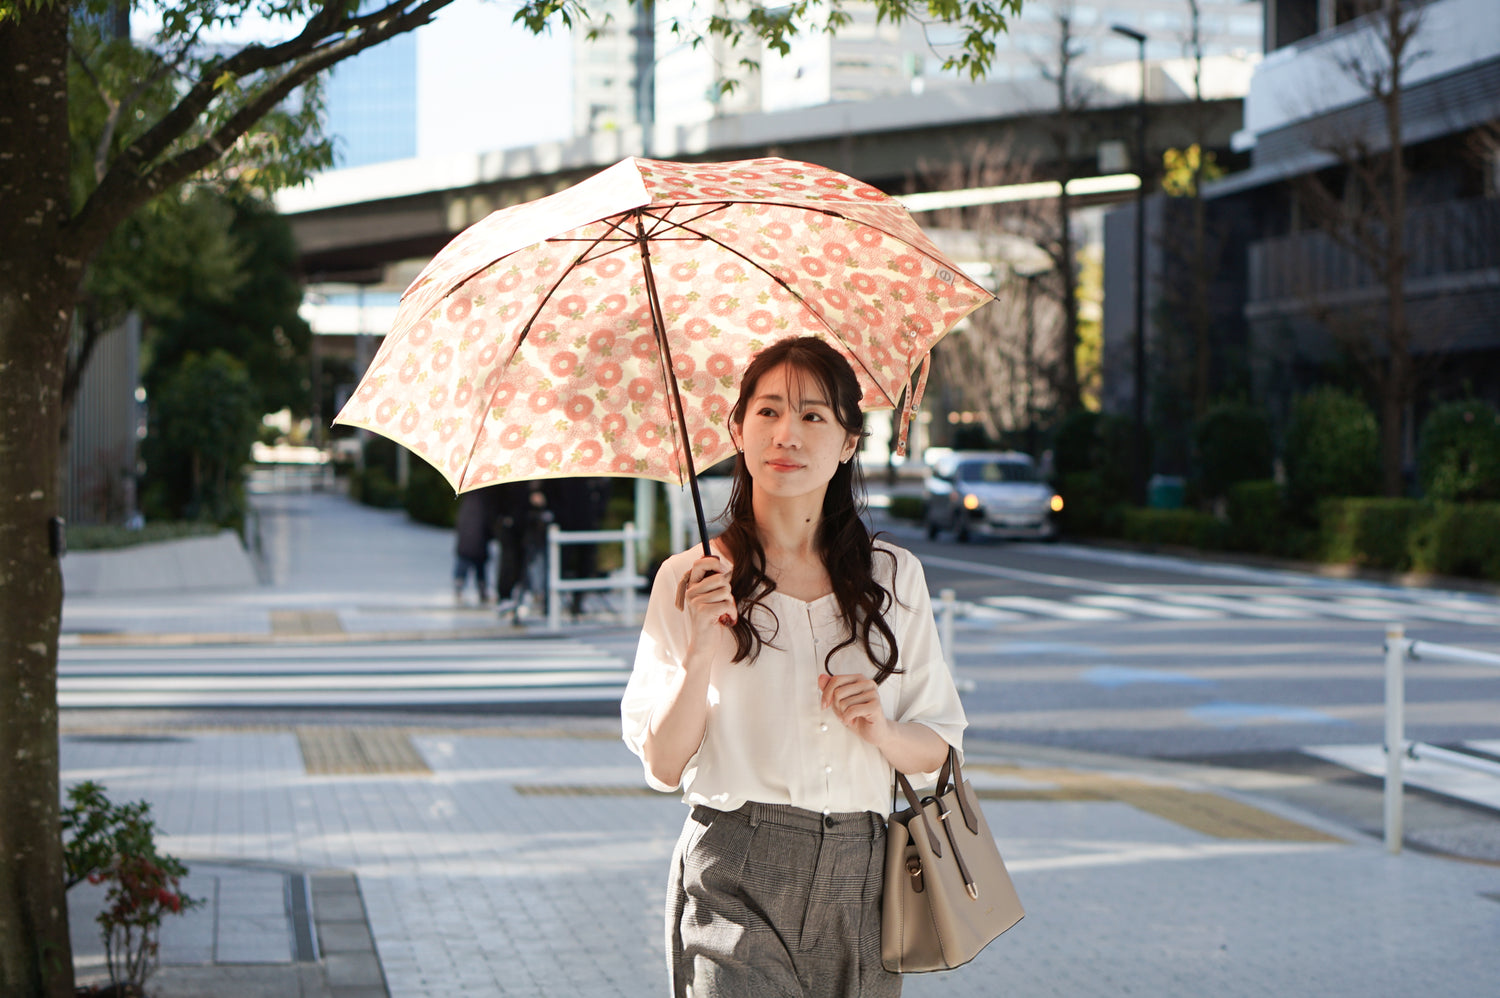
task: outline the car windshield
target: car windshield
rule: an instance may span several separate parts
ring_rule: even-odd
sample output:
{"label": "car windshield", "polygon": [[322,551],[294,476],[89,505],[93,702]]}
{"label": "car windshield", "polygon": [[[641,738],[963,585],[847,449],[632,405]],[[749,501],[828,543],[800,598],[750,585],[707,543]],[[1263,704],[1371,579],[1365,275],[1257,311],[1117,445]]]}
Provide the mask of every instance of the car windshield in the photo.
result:
{"label": "car windshield", "polygon": [[968,482],[997,483],[1020,482],[1035,482],[1039,479],[1033,465],[1017,461],[965,461],[958,468],[958,479]]}

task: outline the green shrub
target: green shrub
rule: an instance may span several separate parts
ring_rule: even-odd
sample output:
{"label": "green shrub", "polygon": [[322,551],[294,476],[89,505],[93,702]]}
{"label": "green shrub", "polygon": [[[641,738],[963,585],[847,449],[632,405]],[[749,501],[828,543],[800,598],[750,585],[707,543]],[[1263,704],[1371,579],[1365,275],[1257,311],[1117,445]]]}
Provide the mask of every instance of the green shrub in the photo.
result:
{"label": "green shrub", "polygon": [[402,495],[402,505],[413,520],[435,526],[451,528],[456,522],[458,499],[452,487],[440,472],[425,461],[415,457],[410,461],[407,485]]}
{"label": "green shrub", "polygon": [[1483,400],[1467,400],[1438,406],[1424,420],[1420,434],[1418,452],[1419,477],[1424,495],[1431,500],[1450,502],[1476,502],[1500,500],[1500,412]]}
{"label": "green shrub", "polygon": [[1060,532],[1071,536],[1119,536],[1122,524],[1122,512],[1126,505],[1126,496],[1113,490],[1106,488],[1100,475],[1089,471],[1075,471],[1059,476],[1057,486],[1064,502],[1063,510],[1057,515],[1057,525]]}
{"label": "green shrub", "polygon": [[1086,473],[1095,476],[1096,481],[1091,487],[1107,505],[1128,502],[1132,494],[1133,474],[1131,463],[1133,427],[1130,421],[1122,417],[1083,410],[1075,410],[1062,419],[1054,440],[1054,471],[1060,485],[1067,476]]}
{"label": "green shrub", "polygon": [[1227,521],[1224,538],[1226,546],[1232,550],[1276,555],[1287,553],[1287,537],[1288,529],[1284,509],[1281,486],[1271,478],[1238,482],[1228,487],[1226,495]]}
{"label": "green shrub", "polygon": [[925,515],[926,503],[920,496],[904,496],[898,495],[891,497],[888,513],[893,518],[915,521],[921,521]]}
{"label": "green shrub", "polygon": [[357,469],[350,473],[350,495],[363,504],[379,508],[399,508],[402,503],[401,493],[395,482],[382,466],[375,465],[361,470]]}
{"label": "green shrub", "polygon": [[1410,543],[1412,569],[1440,574],[1500,580],[1500,503],[1469,504],[1431,503],[1431,515],[1413,528]]}
{"label": "green shrub", "polygon": [[242,362],[218,349],[204,356],[190,351],[162,380],[151,400],[149,432],[142,449],[147,469],[141,504],[149,519],[201,520],[239,529],[245,516],[244,471],[260,421],[256,388]]}
{"label": "green shrub", "polygon": [[1180,509],[1152,509],[1128,508],[1123,511],[1123,535],[1126,540],[1141,543],[1192,547],[1208,551],[1223,547],[1224,525],[1212,514],[1194,510]]}
{"label": "green shrub", "polygon": [[1313,519],[1319,501],[1337,497],[1375,495],[1380,481],[1379,436],[1374,415],[1362,401],[1338,389],[1325,386],[1299,398],[1293,406],[1284,449],[1287,509],[1305,521]]}
{"label": "green shrub", "polygon": [[1092,411],[1080,409],[1069,413],[1061,420],[1054,439],[1054,469],[1059,476],[1096,471],[1098,426],[1101,415]]}
{"label": "green shrub", "polygon": [[1351,563],[1395,571],[1406,571],[1412,567],[1411,540],[1414,528],[1431,516],[1431,506],[1418,500],[1377,498],[1328,499],[1319,505],[1320,545],[1324,560],[1342,563]]}
{"label": "green shrub", "polygon": [[1271,478],[1273,473],[1274,445],[1269,421],[1260,410],[1243,404],[1222,404],[1211,408],[1193,431],[1198,485],[1203,496],[1212,499],[1226,495],[1231,487],[1242,481]]}
{"label": "green shrub", "polygon": [[120,526],[94,525],[70,525],[67,529],[66,541],[68,551],[78,551],[114,549],[144,544],[202,536],[212,536],[224,529],[215,524],[198,521],[149,522],[138,530]]}

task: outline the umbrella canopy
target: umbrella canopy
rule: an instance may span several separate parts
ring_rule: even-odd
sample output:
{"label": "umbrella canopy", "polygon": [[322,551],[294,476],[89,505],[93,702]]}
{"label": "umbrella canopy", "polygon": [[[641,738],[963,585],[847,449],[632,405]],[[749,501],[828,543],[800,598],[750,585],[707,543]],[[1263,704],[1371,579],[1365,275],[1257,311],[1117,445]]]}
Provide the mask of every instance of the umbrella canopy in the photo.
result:
{"label": "umbrella canopy", "polygon": [[460,234],[433,259],[404,294],[393,325],[352,398],[335,421],[387,435],[427,459],[461,492],[502,481],[582,475],[625,475],[688,485],[696,472],[733,452],[727,426],[741,371],[761,348],[788,336],[819,335],[850,359],[861,382],[865,409],[895,408],[933,344],[961,318],[993,297],[947,260],[895,199],[863,183],[819,166],[773,158],[708,165],[630,158],[560,193],[495,212]]}

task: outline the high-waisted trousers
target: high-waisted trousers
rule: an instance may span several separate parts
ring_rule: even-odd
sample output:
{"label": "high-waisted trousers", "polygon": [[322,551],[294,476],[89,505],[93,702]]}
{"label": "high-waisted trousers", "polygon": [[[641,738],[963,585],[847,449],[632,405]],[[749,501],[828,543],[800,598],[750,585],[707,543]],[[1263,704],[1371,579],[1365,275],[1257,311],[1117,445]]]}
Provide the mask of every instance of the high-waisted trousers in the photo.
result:
{"label": "high-waisted trousers", "polygon": [[794,807],[751,802],[732,812],[694,807],[674,851],[666,904],[666,938],[669,967],[675,998],[897,998],[902,977],[884,970],[880,957],[881,903],[885,840],[884,819],[873,812],[822,814]]}

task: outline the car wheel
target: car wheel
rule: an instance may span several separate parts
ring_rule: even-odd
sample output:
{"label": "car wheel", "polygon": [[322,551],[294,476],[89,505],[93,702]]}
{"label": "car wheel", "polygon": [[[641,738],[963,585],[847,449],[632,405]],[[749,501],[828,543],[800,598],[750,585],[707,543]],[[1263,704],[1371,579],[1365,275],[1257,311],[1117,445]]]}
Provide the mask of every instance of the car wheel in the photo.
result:
{"label": "car wheel", "polygon": [[926,521],[925,526],[926,536],[929,541],[937,540],[940,533],[939,525],[935,519],[929,517]]}
{"label": "car wheel", "polygon": [[957,541],[961,543],[968,543],[971,539],[971,535],[968,518],[964,513],[960,512],[955,517],[954,534]]}

